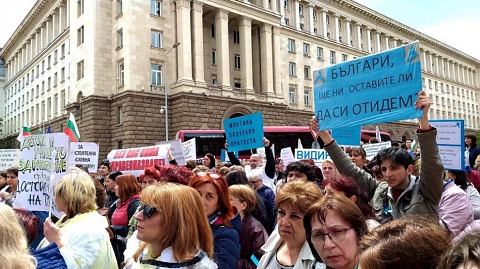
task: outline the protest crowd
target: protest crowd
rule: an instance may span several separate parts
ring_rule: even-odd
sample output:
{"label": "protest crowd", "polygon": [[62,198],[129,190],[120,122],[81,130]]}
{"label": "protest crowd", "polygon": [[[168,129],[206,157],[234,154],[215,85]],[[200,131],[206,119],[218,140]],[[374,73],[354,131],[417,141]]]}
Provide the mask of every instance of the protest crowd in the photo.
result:
{"label": "protest crowd", "polygon": [[[219,162],[211,153],[204,156],[200,165],[191,160],[180,166],[169,149],[167,165],[146,167],[139,177],[124,171],[114,171],[108,159],[102,161],[97,173],[89,173],[85,167],[71,167],[54,187],[55,206],[62,215],[16,207],[17,189],[22,176],[17,166],[0,172],[0,268],[171,268],[272,269],[283,268],[304,269],[325,268],[342,269],[367,268],[371,269],[396,268],[480,268],[480,155],[475,136],[465,135],[465,170],[444,170],[436,140],[437,130],[430,125],[427,113],[432,100],[421,90],[414,108],[424,110],[417,129],[418,145],[414,151],[410,141],[380,150],[372,160],[368,161],[363,147],[341,147],[328,131],[322,131],[316,118],[307,123],[322,142],[330,158],[318,166],[310,159],[294,161],[286,165],[282,159],[276,158],[271,148],[274,142],[263,136],[262,142],[265,148],[265,159],[259,154],[252,154],[247,161],[240,161],[224,142],[230,162]],[[379,142],[373,137],[369,143]]]}

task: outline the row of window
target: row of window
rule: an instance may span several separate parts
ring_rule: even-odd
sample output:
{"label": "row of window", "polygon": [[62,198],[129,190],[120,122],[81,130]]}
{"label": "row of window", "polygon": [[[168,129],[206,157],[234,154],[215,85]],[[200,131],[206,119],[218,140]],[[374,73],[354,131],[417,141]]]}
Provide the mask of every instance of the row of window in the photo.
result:
{"label": "row of window", "polygon": [[[303,102],[304,106],[311,106],[311,100],[312,90],[310,89],[304,89],[303,92]],[[297,102],[297,90],[295,87],[291,86],[290,88],[289,86],[289,104],[296,104]]]}
{"label": "row of window", "polygon": [[[296,53],[296,44],[294,39],[288,39],[288,52],[291,53]],[[303,43],[303,56],[306,57],[311,57],[310,47],[310,43]],[[318,60],[323,60],[324,56],[323,48],[319,46],[317,46],[316,52],[317,56],[316,54]],[[330,63],[335,65],[336,61],[336,52],[332,50],[330,52]],[[346,61],[349,59],[348,58],[347,54],[342,54],[342,61]]]}

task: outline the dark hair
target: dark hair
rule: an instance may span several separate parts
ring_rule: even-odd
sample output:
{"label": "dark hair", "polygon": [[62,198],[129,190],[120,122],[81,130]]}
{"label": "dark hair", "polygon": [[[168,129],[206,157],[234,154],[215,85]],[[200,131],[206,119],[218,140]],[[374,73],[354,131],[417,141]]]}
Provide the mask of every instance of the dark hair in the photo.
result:
{"label": "dark hair", "polygon": [[455,176],[454,183],[461,188],[461,189],[466,190],[470,182],[469,181],[467,177],[467,173],[464,171],[452,170],[447,171],[451,173]]}
{"label": "dark hair", "polygon": [[101,209],[105,207],[106,203],[106,197],[105,188],[98,178],[99,177],[92,176],[92,181],[94,182],[96,193],[96,203],[98,208]]}
{"label": "dark hair", "polygon": [[225,178],[228,184],[228,186],[237,185],[249,185],[249,182],[245,172],[240,170],[233,170],[235,171],[230,171],[226,176]]}
{"label": "dark hair", "polygon": [[379,140],[375,137],[370,137],[369,142],[370,144],[379,143]]}
{"label": "dark hair", "polygon": [[275,160],[275,164],[281,164],[279,163],[283,160],[279,158],[278,158],[276,159]]}
{"label": "dark hair", "polygon": [[196,160],[187,160],[186,163],[185,167],[189,169],[189,170],[193,170],[197,165]]}
{"label": "dark hair", "polygon": [[376,218],[373,211],[372,207],[369,203],[369,198],[367,193],[357,185],[357,184],[352,178],[345,176],[341,175],[329,179],[325,179],[322,184],[325,186],[329,185],[335,190],[344,192],[347,198],[349,198],[355,195],[356,199],[356,204],[362,212],[363,216],[367,219],[374,219]]}
{"label": "dark hair", "polygon": [[114,181],[116,181],[116,178],[121,175],[122,175],[124,174],[120,171],[113,171],[115,172],[111,172],[107,177]]}
{"label": "dark hair", "polygon": [[[304,161],[296,161],[287,165],[285,173],[287,174],[287,176],[290,171],[295,171],[303,173],[307,176],[307,180],[310,181],[316,181],[317,176],[315,172],[314,166],[308,164]],[[321,181],[323,179],[323,175],[322,177]]]}
{"label": "dark hair", "polygon": [[7,178],[7,172],[5,171],[0,171],[0,177]]}
{"label": "dark hair", "polygon": [[214,155],[210,153],[208,153],[204,156],[210,159],[210,163],[208,168],[211,169],[215,167],[216,163]]}
{"label": "dark hair", "polygon": [[394,147],[399,147],[399,142],[393,141],[392,143],[391,141],[391,146]]}
{"label": "dark hair", "polygon": [[382,150],[378,153],[376,157],[377,161],[377,164],[381,167],[382,162],[385,160],[389,160],[398,165],[404,166],[405,169],[407,169],[409,165],[413,165],[413,158],[408,151],[400,148],[391,147]]}
{"label": "dark hair", "polygon": [[351,158],[352,154],[356,153],[360,155],[362,158],[362,159],[366,160],[366,154],[367,156],[365,149],[362,147],[351,147],[349,151],[348,150],[348,154]]}
{"label": "dark hair", "polygon": [[383,178],[383,175],[381,170],[379,166],[378,165],[374,165],[371,169],[371,171],[374,177],[375,176],[381,178]]}
{"label": "dark hair", "polygon": [[480,230],[473,230],[462,237],[448,250],[444,252],[436,268],[439,269],[454,269],[459,267],[459,266],[463,265],[463,268],[467,268],[468,263],[470,262],[474,264],[480,264]]}
{"label": "dark hair", "polygon": [[77,164],[74,166],[82,170],[87,173],[89,173],[88,168],[87,168],[80,164]]}
{"label": "dark hair", "polygon": [[321,260],[320,256],[311,241],[312,224],[312,220],[318,220],[320,223],[325,224],[328,213],[334,212],[341,218],[350,224],[356,234],[358,241],[368,232],[364,217],[362,213],[358,207],[353,201],[346,197],[341,195],[327,195],[320,200],[309,207],[304,216],[303,223],[307,236],[307,241],[314,257],[319,261]]}
{"label": "dark hair", "polygon": [[19,171],[18,167],[14,166],[16,167],[11,167],[6,170],[7,175],[8,174],[11,173],[9,174],[13,174],[17,177],[18,177],[18,173]]}
{"label": "dark hair", "polygon": [[465,139],[470,138],[472,141],[470,148],[475,148],[477,145],[477,139],[475,135],[465,135]]}
{"label": "dark hair", "polygon": [[15,213],[18,221],[23,227],[27,237],[28,245],[29,245],[37,238],[38,234],[38,228],[40,224],[40,219],[36,216],[31,214],[27,211],[23,209],[14,208]]}
{"label": "dark hair", "polygon": [[123,175],[117,176],[116,183],[118,190],[120,200],[122,203],[126,201],[134,195],[140,193],[141,189],[141,187],[137,180],[135,176],[131,174],[127,174]]}
{"label": "dark hair", "polygon": [[108,167],[108,170],[112,169],[111,168],[110,163],[108,159],[103,159],[100,165],[101,167],[102,165]]}

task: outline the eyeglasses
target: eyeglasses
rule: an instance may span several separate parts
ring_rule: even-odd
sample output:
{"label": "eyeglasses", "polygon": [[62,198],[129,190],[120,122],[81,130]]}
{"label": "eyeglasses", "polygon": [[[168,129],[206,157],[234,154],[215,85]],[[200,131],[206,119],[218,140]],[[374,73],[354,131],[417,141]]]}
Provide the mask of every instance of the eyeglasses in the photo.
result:
{"label": "eyeglasses", "polygon": [[348,228],[337,229],[326,233],[317,233],[309,234],[310,239],[313,244],[324,244],[325,242],[325,236],[327,236],[334,242],[339,242],[344,240],[346,236],[346,231],[350,229],[352,229],[352,226]]}
{"label": "eyeglasses", "polygon": [[207,176],[207,174],[210,178],[214,179],[216,179],[220,178],[220,175],[216,174],[217,173],[201,172],[197,172],[196,175],[199,176],[204,177],[202,176]]}
{"label": "eyeglasses", "polygon": [[143,203],[140,207],[140,211],[144,212],[143,213],[143,217],[146,219],[148,219],[152,217],[154,213],[158,212],[157,211],[157,208],[144,204]]}

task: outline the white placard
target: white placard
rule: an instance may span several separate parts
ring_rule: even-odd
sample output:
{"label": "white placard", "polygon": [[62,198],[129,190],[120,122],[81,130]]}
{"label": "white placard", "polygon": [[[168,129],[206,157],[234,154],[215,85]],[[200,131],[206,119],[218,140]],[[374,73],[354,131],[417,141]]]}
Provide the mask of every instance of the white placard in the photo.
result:
{"label": "white placard", "polygon": [[81,165],[86,168],[87,168],[90,173],[96,173],[98,168],[99,151],[99,147],[96,143],[90,142],[71,142],[70,147],[70,159],[69,157],[70,162],[69,166]]}
{"label": "white placard", "polygon": [[460,169],[462,166],[462,160],[464,160],[464,152],[460,150],[458,146],[439,145],[438,147],[442,162],[446,170],[447,169]]}
{"label": "white placard", "polygon": [[366,144],[361,147],[366,151],[366,156],[367,160],[371,160],[376,156],[378,152],[384,149],[392,147],[391,146],[391,141],[387,141],[389,142],[385,142],[370,144]]}
{"label": "white placard", "polygon": [[[25,136],[20,146],[19,171],[19,176],[16,199],[14,203],[14,207],[21,208],[33,211],[49,211],[49,207],[55,204],[50,202],[54,200],[54,187],[60,178],[66,174],[68,166],[69,141],[68,136],[63,133],[51,133],[49,134]],[[51,186],[50,181],[52,162],[52,151],[56,151],[54,171],[53,172],[53,183]],[[53,212],[56,216],[61,216],[62,213],[57,210],[54,205]]]}
{"label": "white placard", "polygon": [[0,149],[0,171],[5,171],[5,170],[14,166],[18,166],[19,162],[19,156],[20,150],[18,149]]}
{"label": "white placard", "polygon": [[167,149],[166,145],[157,145],[155,146],[136,148],[113,150],[106,156],[110,162],[110,166],[112,171],[121,171],[125,173],[132,174],[136,176],[140,176],[145,169],[145,168],[157,165],[161,167],[168,163],[167,158]]}
{"label": "white placard", "polygon": [[186,160],[195,160],[196,158],[196,138],[192,138],[194,139],[191,139],[182,143],[183,153]]}
{"label": "white placard", "polygon": [[285,170],[287,165],[295,161],[295,158],[292,151],[290,147],[286,147],[286,148],[281,149],[280,156],[280,158],[283,162],[284,167],[281,168],[284,170]]}
{"label": "white placard", "polygon": [[[183,152],[183,147],[181,141],[182,140],[169,140],[171,141],[167,141],[157,142],[156,145],[163,145],[169,147],[175,160],[176,160],[177,164],[182,166],[186,165],[186,159]],[[168,159],[167,162],[168,164]]]}

